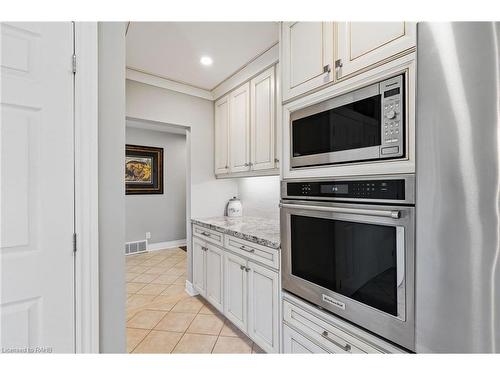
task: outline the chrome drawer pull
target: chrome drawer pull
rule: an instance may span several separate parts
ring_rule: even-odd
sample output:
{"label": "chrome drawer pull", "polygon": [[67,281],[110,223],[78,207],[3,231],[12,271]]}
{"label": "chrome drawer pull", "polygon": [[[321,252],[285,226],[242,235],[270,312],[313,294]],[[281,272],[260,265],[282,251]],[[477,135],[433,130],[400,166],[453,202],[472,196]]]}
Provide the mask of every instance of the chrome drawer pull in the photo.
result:
{"label": "chrome drawer pull", "polygon": [[255,249],[248,249],[243,245],[244,246],[240,246],[240,250],[241,249],[247,252],[254,253],[255,251]]}
{"label": "chrome drawer pull", "polygon": [[329,337],[327,331],[323,331],[322,336],[333,344],[339,347],[345,351],[348,352],[352,351],[351,350],[351,346],[348,344],[342,345]]}
{"label": "chrome drawer pull", "polygon": [[400,211],[368,209],[364,209],[341,207],[335,207],[315,206],[296,204],[290,204],[283,203],[279,206],[285,208],[298,209],[311,211],[330,212],[338,213],[355,214],[371,216],[390,217],[388,218],[399,219],[400,217]]}
{"label": "chrome drawer pull", "polygon": [[244,270],[247,268],[245,266],[241,265],[240,266],[240,270]]}
{"label": "chrome drawer pull", "polygon": [[202,232],[201,234],[205,236],[210,236],[210,234],[206,232]]}

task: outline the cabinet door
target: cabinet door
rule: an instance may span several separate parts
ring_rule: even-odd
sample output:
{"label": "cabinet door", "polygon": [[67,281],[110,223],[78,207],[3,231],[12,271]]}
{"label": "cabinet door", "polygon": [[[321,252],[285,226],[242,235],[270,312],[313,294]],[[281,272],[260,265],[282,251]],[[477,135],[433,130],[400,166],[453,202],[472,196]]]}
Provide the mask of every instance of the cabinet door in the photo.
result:
{"label": "cabinet door", "polygon": [[244,332],[247,332],[247,283],[246,260],[233,254],[226,252],[224,255],[225,266],[224,279],[224,314],[231,322]]}
{"label": "cabinet door", "polygon": [[248,333],[252,340],[268,353],[279,352],[279,340],[278,336],[279,314],[279,276],[277,272],[268,269],[253,262],[248,262],[249,288],[249,304]]}
{"label": "cabinet door", "polygon": [[206,246],[206,242],[199,239],[193,236],[193,286],[202,296],[206,296],[206,264],[205,266],[206,258],[205,252]]}
{"label": "cabinet door", "polygon": [[215,307],[220,311],[223,312],[223,251],[215,246],[210,244],[205,245],[209,249],[205,252],[206,256],[206,299]]}
{"label": "cabinet door", "polygon": [[229,169],[229,95],[228,95],[218,100],[215,104],[215,175],[228,173]]}
{"label": "cabinet door", "polygon": [[321,86],[333,80],[333,23],[329,22],[282,22],[282,35],[281,45],[282,57],[280,61],[282,65],[283,100],[287,100],[301,94]]}
{"label": "cabinet door", "polygon": [[273,169],[275,165],[275,146],[275,82],[275,71],[273,66],[250,81],[251,95],[251,161],[253,170]]}
{"label": "cabinet door", "polygon": [[250,84],[248,82],[230,93],[230,166],[230,172],[240,172],[250,170]]}
{"label": "cabinet door", "polygon": [[327,354],[329,353],[296,331],[290,328],[286,325],[283,325],[283,353],[288,354],[311,354],[315,353],[322,354]]}
{"label": "cabinet door", "polygon": [[337,73],[338,77],[343,77],[382,61],[415,46],[416,44],[416,24],[412,22],[343,22],[338,24],[337,36],[338,50],[338,57],[341,61],[342,67],[338,69]]}

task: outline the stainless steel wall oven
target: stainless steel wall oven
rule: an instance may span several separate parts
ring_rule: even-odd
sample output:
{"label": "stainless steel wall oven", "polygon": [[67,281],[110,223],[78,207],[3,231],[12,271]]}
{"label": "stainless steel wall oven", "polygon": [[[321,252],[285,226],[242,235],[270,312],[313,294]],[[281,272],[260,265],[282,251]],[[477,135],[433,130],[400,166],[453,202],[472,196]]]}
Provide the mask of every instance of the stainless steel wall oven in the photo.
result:
{"label": "stainless steel wall oven", "polygon": [[408,349],[414,350],[414,226],[415,222],[414,175],[400,175],[359,178],[339,178],[332,180],[290,180],[282,182],[281,223],[282,237],[282,284],[284,289],[312,303]]}
{"label": "stainless steel wall oven", "polygon": [[391,158],[400,158],[405,156],[406,111],[405,88],[405,75],[402,74],[371,85],[327,100],[291,113],[290,120],[290,162],[291,168],[296,168],[344,163],[348,163]]}

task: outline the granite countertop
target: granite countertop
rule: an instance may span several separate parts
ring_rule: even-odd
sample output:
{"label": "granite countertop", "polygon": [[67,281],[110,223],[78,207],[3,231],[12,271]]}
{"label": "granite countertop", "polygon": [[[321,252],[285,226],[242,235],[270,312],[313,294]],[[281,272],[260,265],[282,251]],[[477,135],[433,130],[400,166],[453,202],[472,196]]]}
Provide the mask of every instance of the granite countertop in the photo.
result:
{"label": "granite countertop", "polygon": [[214,230],[256,243],[276,249],[280,249],[280,227],[279,220],[267,219],[256,217],[223,217],[199,218],[191,219],[192,223]]}

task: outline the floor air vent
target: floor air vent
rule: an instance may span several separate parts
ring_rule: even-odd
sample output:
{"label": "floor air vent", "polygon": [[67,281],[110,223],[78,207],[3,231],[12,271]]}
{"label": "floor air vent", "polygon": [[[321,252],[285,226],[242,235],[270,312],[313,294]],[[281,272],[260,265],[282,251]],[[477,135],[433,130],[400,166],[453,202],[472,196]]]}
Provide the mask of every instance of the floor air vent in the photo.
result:
{"label": "floor air vent", "polygon": [[147,251],[147,240],[143,240],[141,241],[129,242],[125,244],[125,253],[126,255],[138,253]]}

